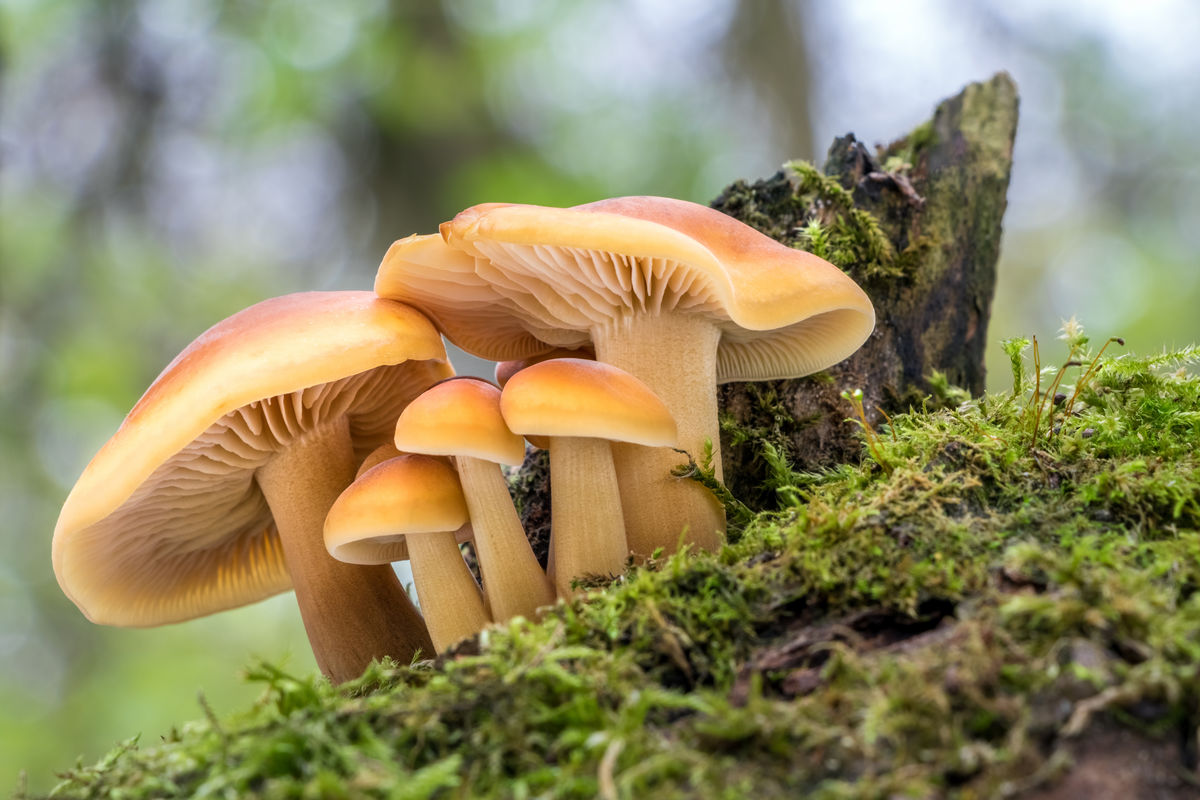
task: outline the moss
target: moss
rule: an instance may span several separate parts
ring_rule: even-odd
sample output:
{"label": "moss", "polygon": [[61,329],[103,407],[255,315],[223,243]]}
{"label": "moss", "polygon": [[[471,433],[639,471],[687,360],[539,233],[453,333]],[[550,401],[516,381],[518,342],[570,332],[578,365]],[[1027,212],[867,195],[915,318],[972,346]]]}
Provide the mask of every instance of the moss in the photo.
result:
{"label": "moss", "polygon": [[894,159],[900,164],[910,165],[916,163],[925,151],[929,150],[937,144],[937,134],[932,120],[928,120],[914,128],[906,137],[891,146],[890,158]]}
{"label": "moss", "polygon": [[[55,797],[796,797],[993,797],[1044,784],[1069,769],[1072,744],[1119,724],[1146,740],[1183,741],[1177,762],[1160,771],[1181,771],[1195,744],[1200,683],[1200,380],[1180,368],[1200,360],[1200,347],[1148,358],[1093,354],[1078,335],[1058,391],[1076,400],[1055,403],[1043,396],[1057,369],[1035,379],[1023,365],[1028,353],[1019,340],[1008,348],[1019,375],[1016,392],[971,400],[939,382],[941,397],[874,430],[876,456],[817,474],[793,473],[777,450],[769,455],[779,508],[745,517],[741,538],[719,554],[675,556],[631,571],[605,590],[554,610],[540,623],[516,621],[433,663],[373,665],[360,681],[336,688],[313,676],[290,676],[265,663],[248,671],[266,689],[262,702],[235,719],[191,722],[153,746],[123,743],[98,764],[67,770]],[[766,445],[775,436],[769,424],[743,434]]]}
{"label": "moss", "polygon": [[810,162],[790,161],[772,178],[752,184],[740,180],[726,188],[713,206],[787,245],[811,252],[833,263],[860,281],[898,276],[904,264],[916,267],[917,252],[908,253],[902,262],[896,257],[893,245],[873,214],[857,206],[851,193],[841,185],[836,177],[826,175]]}
{"label": "moss", "polygon": [[806,225],[800,229],[794,245],[807,250],[864,279],[895,277],[900,274],[891,242],[871,213],[856,206],[852,194],[840,185],[836,177],[827,176],[811,163],[793,160],[785,165],[784,170],[793,180],[795,187],[795,202],[805,209]]}

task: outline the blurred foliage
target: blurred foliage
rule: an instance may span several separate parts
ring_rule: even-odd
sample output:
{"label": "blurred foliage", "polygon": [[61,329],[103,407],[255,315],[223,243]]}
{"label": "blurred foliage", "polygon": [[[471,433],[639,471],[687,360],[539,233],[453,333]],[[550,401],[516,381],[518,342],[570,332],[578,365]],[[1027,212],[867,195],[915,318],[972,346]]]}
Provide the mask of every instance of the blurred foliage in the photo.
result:
{"label": "blurred foliage", "polygon": [[[1152,58],[1130,59],[1125,44],[1151,14],[1105,28],[1103,13],[1080,18],[986,2],[968,10],[937,0],[900,17],[876,7],[870,26],[855,19],[870,3],[836,12],[805,3],[519,0],[367,0],[249,3],[236,0],[0,0],[0,505],[6,515],[0,584],[0,787],[28,768],[33,791],[49,787],[51,770],[82,754],[89,760],[137,730],[150,743],[178,719],[196,716],[198,688],[220,714],[256,691],[238,683],[237,670],[255,653],[307,673],[313,666],[290,597],[184,625],[145,632],[91,626],[60,593],[49,567],[49,541],[58,507],[78,473],[162,366],[191,339],[218,319],[267,296],[304,289],[367,288],[387,243],[415,231],[428,231],[466,205],[491,200],[568,204],[619,194],[655,193],[706,202],[733,178],[767,176],[786,160],[811,157],[848,119],[867,141],[904,131],[941,97],[1001,67],[1012,70],[1025,96],[994,334],[1045,333],[1077,310],[1104,336],[1121,333],[1138,350],[1200,338],[1200,280],[1196,271],[1199,153],[1193,129],[1200,83],[1178,80],[1194,61],[1197,13],[1187,5],[1162,10]],[[932,17],[944,22],[951,44],[926,46]]]}
{"label": "blurred foliage", "polygon": [[[1018,17],[996,20],[1004,41],[1012,43],[1041,70],[1050,70],[1054,81],[1041,89],[1042,98],[1024,96],[1007,230],[998,283],[994,331],[1002,335],[1037,333],[1049,338],[1059,321],[1082,313],[1099,336],[1124,336],[1136,349],[1183,346],[1200,339],[1200,226],[1200,141],[1194,131],[1200,100],[1200,54],[1188,39],[1200,33],[1200,6],[1166,3],[1150,18],[1115,3],[1096,19],[1068,21],[1062,7],[1046,16],[1067,25],[1061,29]],[[1151,30],[1157,30],[1155,53],[1143,50]],[[1003,363],[997,335],[990,356]],[[1026,130],[1031,115],[1047,130]]]}

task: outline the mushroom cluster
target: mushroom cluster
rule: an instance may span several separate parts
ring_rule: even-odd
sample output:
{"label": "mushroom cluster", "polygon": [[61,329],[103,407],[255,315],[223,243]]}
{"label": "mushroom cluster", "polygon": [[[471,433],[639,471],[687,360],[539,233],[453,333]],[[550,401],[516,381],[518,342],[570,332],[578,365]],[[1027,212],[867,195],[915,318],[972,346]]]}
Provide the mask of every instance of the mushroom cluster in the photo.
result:
{"label": "mushroom cluster", "polygon": [[[617,577],[628,563],[685,547],[712,550],[723,541],[723,508],[701,484],[672,476],[672,468],[710,446],[720,478],[716,386],[719,382],[794,377],[822,369],[852,354],[873,330],[874,310],[862,290],[828,262],[782,245],[712,209],[675,199],[618,198],[568,209],[490,203],[465,210],[434,234],[409,236],[388,249],[373,292],[310,292],[266,300],[219,323],[190,344],[160,375],[88,466],[65,502],[53,536],[53,564],[60,586],[90,620],[108,625],[145,626],[175,622],[241,605],[293,588],[319,668],[335,683],[355,677],[374,658],[409,659],[442,651],[491,623],[526,616],[574,592],[581,577]],[[551,560],[543,572],[525,537],[500,466],[522,463],[526,440],[551,454]],[[441,337],[476,355],[496,361],[499,386],[478,379],[454,378]],[[420,613],[400,585],[389,562],[410,560]],[[470,540],[477,555],[482,587],[464,562],[460,545]]]}

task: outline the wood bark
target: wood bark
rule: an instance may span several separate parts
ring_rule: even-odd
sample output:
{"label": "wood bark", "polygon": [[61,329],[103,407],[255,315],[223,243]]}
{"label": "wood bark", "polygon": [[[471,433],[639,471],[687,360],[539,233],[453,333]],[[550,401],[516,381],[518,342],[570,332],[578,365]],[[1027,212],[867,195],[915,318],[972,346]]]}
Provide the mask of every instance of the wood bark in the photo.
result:
{"label": "wood bark", "polygon": [[[936,371],[976,396],[985,388],[984,356],[1019,103],[1015,83],[1003,72],[940,103],[930,121],[873,153],[850,133],[833,142],[823,171],[852,194],[854,206],[872,214],[892,247],[891,270],[872,270],[864,263],[839,263],[868,293],[877,311],[876,330],[853,357],[815,376],[781,381],[727,384],[720,389],[721,406],[735,425],[759,431],[781,443],[788,458],[800,469],[814,469],[858,459],[862,446],[849,402],[841,397],[842,390],[862,389],[868,422],[877,428],[888,414],[919,406],[932,390],[927,379]],[[773,177],[751,184],[739,181],[726,189],[712,205],[789,245],[802,244],[803,227],[825,210],[802,201],[797,172],[787,166]],[[771,506],[773,499],[764,495],[759,441],[736,444],[722,435],[726,483],[734,494],[755,507]]]}

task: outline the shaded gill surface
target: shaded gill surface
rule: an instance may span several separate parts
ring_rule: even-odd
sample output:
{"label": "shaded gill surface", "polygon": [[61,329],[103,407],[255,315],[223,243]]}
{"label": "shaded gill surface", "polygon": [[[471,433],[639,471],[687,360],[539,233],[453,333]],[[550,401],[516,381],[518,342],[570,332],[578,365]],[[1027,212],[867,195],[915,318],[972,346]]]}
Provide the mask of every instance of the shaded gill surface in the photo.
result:
{"label": "shaded gill surface", "polygon": [[329,420],[347,416],[358,460],[390,438],[400,410],[432,381],[431,372],[411,363],[403,363],[257,402],[226,415],[157,470],[111,515],[71,535],[64,549],[64,568],[72,596],[95,621],[129,626],[154,625],[183,620],[252,602],[291,588],[270,511],[254,480],[254,472],[297,437]]}

